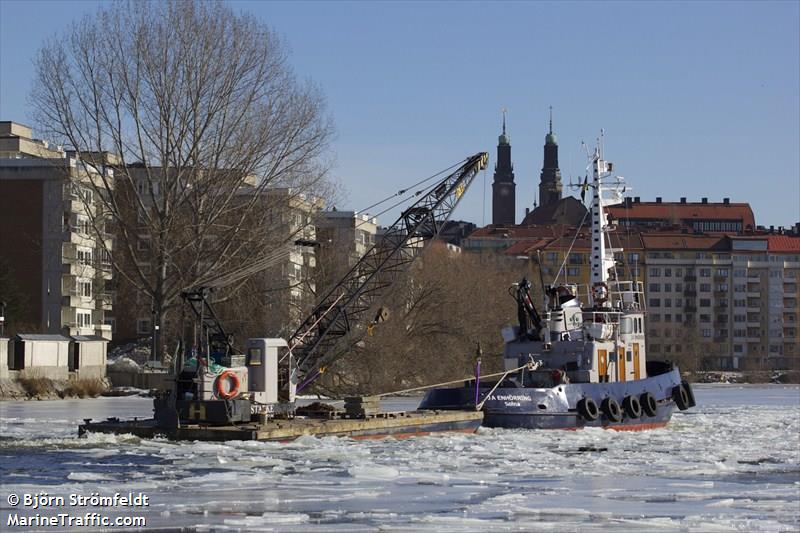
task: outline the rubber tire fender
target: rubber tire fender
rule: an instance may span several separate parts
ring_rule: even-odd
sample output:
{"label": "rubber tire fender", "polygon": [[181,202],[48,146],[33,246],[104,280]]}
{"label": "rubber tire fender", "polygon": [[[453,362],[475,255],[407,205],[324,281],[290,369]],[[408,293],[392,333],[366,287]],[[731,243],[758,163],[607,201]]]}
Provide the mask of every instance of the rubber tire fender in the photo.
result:
{"label": "rubber tire fender", "polygon": [[657,403],[655,398],[650,392],[646,392],[641,394],[639,399],[642,410],[646,415],[652,417],[657,414]]}
{"label": "rubber tire fender", "polygon": [[596,420],[599,416],[599,410],[597,405],[591,397],[585,397],[578,401],[576,408],[579,414],[584,420],[588,421],[592,421]]}
{"label": "rubber tire fender", "polygon": [[687,392],[685,387],[681,384],[674,386],[672,392],[672,396],[673,400],[677,406],[681,411],[688,409],[689,405],[689,396]]}
{"label": "rubber tire fender", "polygon": [[632,395],[625,397],[622,403],[622,407],[625,413],[629,418],[633,419],[637,419],[641,417],[642,411],[642,406],[637,396]]}
{"label": "rubber tire fender", "polygon": [[696,406],[695,396],[694,396],[692,387],[691,386],[687,381],[682,381],[682,384],[686,390],[689,400],[688,407],[692,407]]}
{"label": "rubber tire fender", "polygon": [[608,419],[612,422],[620,422],[622,419],[622,412],[619,403],[612,397],[608,397],[603,400],[601,407],[602,411]]}

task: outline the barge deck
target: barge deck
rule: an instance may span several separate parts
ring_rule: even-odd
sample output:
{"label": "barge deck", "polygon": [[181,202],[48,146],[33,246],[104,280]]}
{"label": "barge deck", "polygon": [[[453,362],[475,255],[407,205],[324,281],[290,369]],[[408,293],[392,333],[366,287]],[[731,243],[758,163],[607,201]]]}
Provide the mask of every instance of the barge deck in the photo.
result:
{"label": "barge deck", "polygon": [[218,441],[239,440],[288,442],[305,435],[320,437],[329,436],[349,437],[354,439],[405,438],[443,432],[474,433],[483,421],[483,413],[475,411],[401,411],[380,413],[360,418],[353,418],[332,416],[328,418],[297,417],[288,419],[271,419],[265,422],[218,426],[195,424],[182,424],[177,428],[163,428],[157,426],[155,419],[120,420],[116,418],[95,422],[88,420],[79,426],[79,435],[91,433],[130,434],[143,438],[163,437],[174,440]]}

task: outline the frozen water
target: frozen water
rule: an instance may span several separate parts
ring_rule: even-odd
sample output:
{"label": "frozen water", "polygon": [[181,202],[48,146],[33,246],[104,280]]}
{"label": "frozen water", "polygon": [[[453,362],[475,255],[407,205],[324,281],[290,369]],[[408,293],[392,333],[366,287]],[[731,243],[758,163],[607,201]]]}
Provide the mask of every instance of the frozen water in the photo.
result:
{"label": "frozen water", "polygon": [[[45,491],[51,495],[144,492],[153,504],[147,510],[148,526],[196,528],[201,531],[512,531],[800,531],[800,386],[696,385],[697,408],[675,414],[667,428],[637,433],[589,429],[577,432],[482,429],[475,435],[446,434],[406,440],[354,441],[349,439],[304,437],[289,444],[248,442],[184,443],[97,434],[77,439],[77,424],[84,418],[151,416],[151,400],[137,397],[58,401],[0,403],[0,519],[4,528],[9,510],[5,495]],[[413,408],[419,399],[396,399],[387,409]]]}

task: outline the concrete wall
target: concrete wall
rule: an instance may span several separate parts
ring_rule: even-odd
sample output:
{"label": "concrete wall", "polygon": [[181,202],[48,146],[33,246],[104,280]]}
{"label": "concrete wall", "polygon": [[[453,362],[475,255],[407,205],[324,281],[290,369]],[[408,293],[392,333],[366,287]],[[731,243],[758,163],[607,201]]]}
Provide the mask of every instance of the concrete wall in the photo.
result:
{"label": "concrete wall", "polygon": [[79,379],[83,379],[102,378],[106,377],[106,367],[107,343],[100,341],[83,342],[77,343],[79,347],[79,366],[75,373]]}
{"label": "concrete wall", "polygon": [[67,379],[69,373],[68,365],[69,341],[51,341],[37,340],[37,341],[24,341],[24,366],[26,374],[34,374],[40,377],[44,377],[52,379]]}
{"label": "concrete wall", "polygon": [[9,378],[8,356],[9,350],[9,339],[0,337],[0,379],[4,379]]}
{"label": "concrete wall", "polygon": [[171,384],[172,377],[169,373],[163,372],[145,372],[141,373],[129,372],[120,372],[108,371],[108,377],[113,387],[132,387],[142,389],[167,389]]}

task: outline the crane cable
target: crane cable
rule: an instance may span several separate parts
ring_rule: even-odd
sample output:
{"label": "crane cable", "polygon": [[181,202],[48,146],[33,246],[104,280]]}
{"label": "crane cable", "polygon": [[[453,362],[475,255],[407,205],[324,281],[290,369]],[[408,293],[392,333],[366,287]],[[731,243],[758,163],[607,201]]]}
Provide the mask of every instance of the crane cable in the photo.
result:
{"label": "crane cable", "polygon": [[[464,164],[470,158],[465,158],[450,166],[399,191],[357,212],[365,212],[386,202],[396,197],[401,196],[413,189],[428,182],[457,167]],[[372,217],[373,218],[380,216],[409,200],[409,198],[405,198],[395,203]],[[412,198],[420,195],[424,193],[426,189],[419,189],[414,192]],[[360,221],[355,227],[357,228],[367,221]]]}

